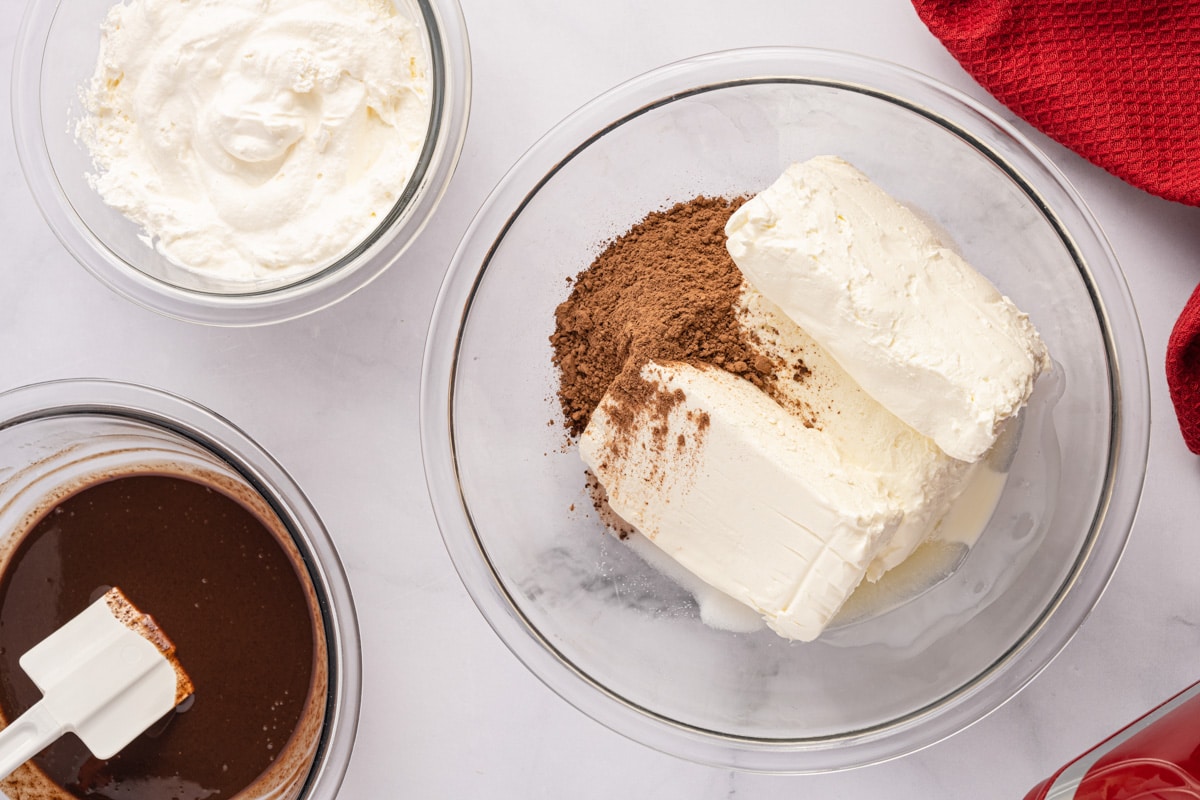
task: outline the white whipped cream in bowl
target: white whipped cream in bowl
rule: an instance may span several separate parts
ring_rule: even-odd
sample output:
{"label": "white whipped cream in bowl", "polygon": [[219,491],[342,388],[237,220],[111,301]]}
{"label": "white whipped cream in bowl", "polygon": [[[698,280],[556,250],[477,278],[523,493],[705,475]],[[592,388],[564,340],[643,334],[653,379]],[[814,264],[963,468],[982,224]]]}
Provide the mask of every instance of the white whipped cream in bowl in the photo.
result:
{"label": "white whipped cream in bowl", "polygon": [[464,22],[456,0],[134,0],[64,4],[35,0],[28,9],[19,34],[13,102],[19,156],[38,205],[71,254],[105,283],[140,304],[174,317],[221,325],[253,325],[288,319],[327,306],[365,285],[395,261],[426,224],[452,175],[463,141],[469,103],[470,65]]}
{"label": "white whipped cream in bowl", "polygon": [[[666,753],[728,768],[768,772],[819,772],[857,767],[913,752],[967,727],[1013,696],[1061,650],[1097,600],[1122,553],[1140,494],[1148,441],[1148,381],[1140,331],[1120,269],[1091,216],[1053,165],[1012,127],[969,99],[918,74],[866,58],[804,49],[763,48],[713,54],[666,66],[609,91],[559,124],[513,167],[478,213],[446,275],[427,339],[422,388],[422,445],[429,488],[447,549],[475,603],[510,650],[553,691],[606,726]],[[653,212],[701,197],[753,197],[725,227],[725,244],[744,281],[732,308],[776,382],[769,393],[734,370],[680,362],[634,362],[642,394],[614,381],[576,437],[567,434],[555,348],[556,313],[598,254]]]}

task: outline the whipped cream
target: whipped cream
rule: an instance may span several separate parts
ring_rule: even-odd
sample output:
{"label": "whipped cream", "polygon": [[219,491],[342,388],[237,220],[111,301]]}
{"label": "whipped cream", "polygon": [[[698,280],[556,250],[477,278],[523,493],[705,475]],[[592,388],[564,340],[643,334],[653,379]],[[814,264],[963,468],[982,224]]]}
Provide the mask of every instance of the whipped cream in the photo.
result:
{"label": "whipped cream", "polygon": [[253,289],[294,280],[328,265],[363,241],[387,216],[411,176],[426,137],[430,112],[430,83],[421,32],[387,0],[134,0],[112,7],[105,20],[97,69],[85,92],[86,115],[76,132],[90,151],[97,171],[88,177],[103,199],[141,227],[143,238],[170,261],[212,281],[214,288],[250,284]]}
{"label": "whipped cream", "polygon": [[773,185],[742,206],[726,226],[728,250],[746,279],[817,340],[859,385],[904,422],[933,439],[952,458],[975,462],[993,445],[1004,423],[1027,402],[1037,377],[1051,367],[1046,348],[1029,320],[985,278],[939,240],[928,225],[848,163],[836,157],[824,156],[789,167]]}

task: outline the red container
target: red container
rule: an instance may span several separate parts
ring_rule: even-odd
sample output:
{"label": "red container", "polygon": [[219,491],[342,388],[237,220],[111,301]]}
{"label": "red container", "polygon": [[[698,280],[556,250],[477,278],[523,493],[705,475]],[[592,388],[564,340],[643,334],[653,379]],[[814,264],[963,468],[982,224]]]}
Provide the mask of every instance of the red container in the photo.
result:
{"label": "red container", "polygon": [[1200,800],[1200,682],[1183,691],[1066,765],[1027,794],[1025,800]]}

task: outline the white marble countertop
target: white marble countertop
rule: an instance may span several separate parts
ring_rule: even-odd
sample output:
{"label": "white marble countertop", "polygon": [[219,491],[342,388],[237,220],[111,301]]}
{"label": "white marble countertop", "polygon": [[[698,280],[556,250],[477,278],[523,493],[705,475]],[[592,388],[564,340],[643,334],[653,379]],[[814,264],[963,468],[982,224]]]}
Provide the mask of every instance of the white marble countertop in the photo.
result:
{"label": "white marble countertop", "polygon": [[[1178,432],[1161,365],[1171,325],[1200,276],[1200,209],[1171,204],[1130,188],[1019,122],[1015,124],[1047,152],[1079,190],[1106,232],[1124,269],[1143,325],[1149,362],[1154,426],[1144,499],[1125,556],[1099,605],[1064,652],[1012,702],[945,742],[889,763],[837,775],[770,777],[715,770],[662,755],[605,729],[562,701],[522,667],[486,625],[458,580],[438,534],[424,482],[417,428],[420,358],[427,324],[444,269],[477,207],[518,155],[562,117],[606,88],[663,63],[703,52],[752,45],[805,45],[867,54],[917,69],[1014,118],[971,80],[924,27],[906,1],[850,0],[841,3],[691,0],[583,2],[462,0],[472,42],[475,98],[464,155],[440,210],[415,246],[368,290],[298,321],[257,329],[214,329],[166,319],[134,306],[101,285],[73,261],[40,217],[19,169],[9,125],[0,125],[0,238],[7,243],[0,270],[0,390],[50,378],[96,376],[144,383],[185,395],[231,418],[277,457],[305,489],[337,542],[357,600],[364,654],[364,696],[357,744],[341,796],[352,798],[791,798],[1017,798],[1058,765],[1200,676],[1200,627],[1195,564],[1200,563],[1200,460],[1188,453]],[[10,62],[23,0],[0,0],[0,61]],[[0,108],[9,110],[9,81],[2,82]]]}

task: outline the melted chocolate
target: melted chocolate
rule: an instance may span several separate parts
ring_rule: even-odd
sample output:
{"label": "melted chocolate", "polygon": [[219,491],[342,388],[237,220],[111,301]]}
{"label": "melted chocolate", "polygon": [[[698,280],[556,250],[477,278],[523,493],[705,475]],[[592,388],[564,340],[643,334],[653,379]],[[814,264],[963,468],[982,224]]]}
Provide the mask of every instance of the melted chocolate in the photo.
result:
{"label": "melted chocolate", "polygon": [[177,646],[177,656],[197,687],[194,696],[109,761],[96,760],[76,737],[67,735],[34,758],[38,767],[74,797],[122,800],[229,798],[254,782],[283,750],[304,711],[314,670],[314,623],[307,594],[292,562],[264,521],[221,491],[183,477],[137,474],[90,485],[56,505],[23,537],[0,581],[0,705],[10,720],[40,699],[40,693],[18,665],[18,657],[78,613],[110,586],[119,586],[139,609],[152,616]]}

